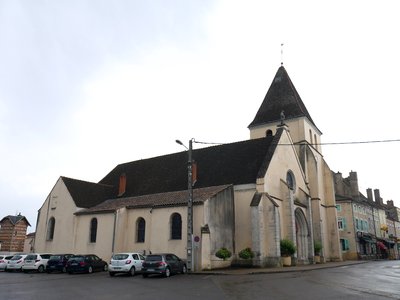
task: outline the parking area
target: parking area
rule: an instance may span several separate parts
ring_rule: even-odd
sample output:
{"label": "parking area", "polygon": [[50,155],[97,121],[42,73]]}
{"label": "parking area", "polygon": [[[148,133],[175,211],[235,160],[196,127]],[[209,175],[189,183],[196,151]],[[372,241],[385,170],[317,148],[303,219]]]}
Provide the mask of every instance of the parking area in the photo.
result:
{"label": "parking area", "polygon": [[81,274],[55,273],[50,274],[42,273],[0,272],[0,299],[15,300],[35,299],[48,300],[93,299],[155,299],[186,299],[190,298],[201,299],[226,299],[221,290],[215,286],[212,280],[203,278],[203,276],[187,275],[174,275],[168,278],[161,276],[151,276],[145,279],[139,274],[132,276],[121,274],[110,277],[108,272],[98,272],[90,274]]}

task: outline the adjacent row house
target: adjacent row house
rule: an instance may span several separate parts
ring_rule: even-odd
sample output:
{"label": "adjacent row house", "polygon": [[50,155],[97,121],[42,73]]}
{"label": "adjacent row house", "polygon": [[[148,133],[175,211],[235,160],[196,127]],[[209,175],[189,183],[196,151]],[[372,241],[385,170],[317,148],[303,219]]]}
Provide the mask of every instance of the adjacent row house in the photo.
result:
{"label": "adjacent row house", "polygon": [[385,205],[378,189],[367,189],[365,197],[359,190],[357,173],[352,171],[345,179],[340,172],[334,174],[338,221],[338,225],[340,236],[341,251],[345,260],[365,259],[400,259],[400,238],[399,240],[400,233],[399,210],[390,199]]}

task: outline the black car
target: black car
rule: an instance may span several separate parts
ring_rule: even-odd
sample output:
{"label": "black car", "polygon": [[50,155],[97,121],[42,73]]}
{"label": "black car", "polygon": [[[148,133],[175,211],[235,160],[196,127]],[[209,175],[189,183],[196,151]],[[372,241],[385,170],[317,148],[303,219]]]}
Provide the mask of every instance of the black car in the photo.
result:
{"label": "black car", "polygon": [[95,271],[107,271],[108,269],[108,263],[103,260],[96,255],[92,254],[88,254],[84,255],[75,255],[69,258],[69,259],[66,266],[66,270],[69,274],[76,273],[91,273]]}
{"label": "black car", "polygon": [[151,274],[159,274],[168,277],[172,274],[180,273],[185,274],[187,271],[186,263],[174,254],[168,253],[162,253],[160,254],[155,254],[147,255],[142,265],[142,269],[141,271],[144,278]]}
{"label": "black car", "polygon": [[52,273],[50,272],[56,271],[63,272],[63,273],[67,272],[66,267],[67,262],[69,258],[73,256],[73,254],[54,254],[56,255],[51,255],[50,258],[47,263],[46,270],[47,273]]}

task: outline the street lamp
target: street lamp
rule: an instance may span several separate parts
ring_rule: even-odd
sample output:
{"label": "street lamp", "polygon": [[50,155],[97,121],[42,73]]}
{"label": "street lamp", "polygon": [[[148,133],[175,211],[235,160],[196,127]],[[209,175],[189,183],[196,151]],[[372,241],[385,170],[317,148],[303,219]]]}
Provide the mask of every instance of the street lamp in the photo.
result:
{"label": "street lamp", "polygon": [[187,268],[188,272],[193,271],[193,187],[192,168],[193,164],[192,155],[192,144],[194,139],[189,139],[189,148],[186,147],[180,140],[176,140],[176,142],[184,147],[188,150],[188,161],[187,165],[188,173],[188,200],[187,223]]}

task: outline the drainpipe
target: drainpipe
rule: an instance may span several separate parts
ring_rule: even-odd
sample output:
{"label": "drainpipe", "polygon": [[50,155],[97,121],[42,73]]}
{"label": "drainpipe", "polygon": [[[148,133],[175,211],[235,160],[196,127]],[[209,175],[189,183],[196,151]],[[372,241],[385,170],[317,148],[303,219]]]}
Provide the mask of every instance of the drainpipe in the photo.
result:
{"label": "drainpipe", "polygon": [[[359,255],[357,239],[357,229],[355,225],[355,220],[353,204],[354,205],[353,197],[351,201],[350,201],[352,217],[352,221],[354,236],[355,248],[357,255],[357,260],[359,259]],[[349,257],[348,255],[347,257]]]}
{"label": "drainpipe", "polygon": [[376,247],[375,252],[376,260],[378,257],[378,245],[377,236],[376,229],[374,208],[372,204],[372,214],[373,218],[374,230],[376,243],[375,245]]}
{"label": "drainpipe", "polygon": [[112,254],[114,254],[115,241],[116,229],[116,224],[117,214],[117,210],[115,210],[114,213],[114,220],[113,229],[112,244]]}

